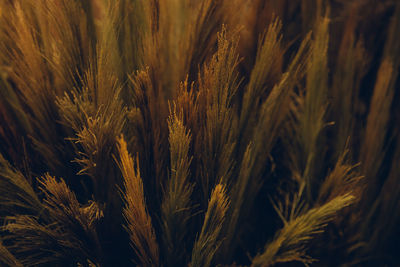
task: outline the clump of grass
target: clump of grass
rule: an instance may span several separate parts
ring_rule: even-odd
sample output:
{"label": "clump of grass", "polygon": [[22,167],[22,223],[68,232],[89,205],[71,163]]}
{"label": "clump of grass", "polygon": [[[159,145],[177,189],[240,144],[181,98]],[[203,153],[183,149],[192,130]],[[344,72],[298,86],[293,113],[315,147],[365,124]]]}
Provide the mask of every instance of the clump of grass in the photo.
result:
{"label": "clump of grass", "polygon": [[268,266],[298,263],[315,266],[398,265],[400,261],[396,251],[399,217],[398,181],[399,136],[397,107],[400,55],[400,4],[393,1],[331,1],[309,0],[286,1],[208,0],[189,1],[179,0],[36,0],[0,0],[0,223],[0,264],[9,266]]}

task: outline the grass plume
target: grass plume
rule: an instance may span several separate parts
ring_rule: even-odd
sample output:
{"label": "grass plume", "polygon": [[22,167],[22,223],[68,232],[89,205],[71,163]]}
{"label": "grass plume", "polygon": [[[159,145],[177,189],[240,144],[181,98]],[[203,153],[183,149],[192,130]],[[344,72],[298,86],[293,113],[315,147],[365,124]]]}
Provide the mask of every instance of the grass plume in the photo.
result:
{"label": "grass plume", "polygon": [[136,165],[133,159],[129,154],[127,150],[127,145],[122,136],[118,140],[119,162],[122,174],[124,178],[124,198],[126,205],[123,212],[127,223],[127,229],[129,233],[131,241],[131,244],[138,258],[138,264],[145,266],[149,266],[158,265],[159,259],[159,251],[157,242],[155,236],[154,230],[152,226],[151,219],[146,209],[146,206],[143,189],[143,183],[139,171],[138,160],[136,160]]}
{"label": "grass plume", "polygon": [[187,233],[186,232],[191,214],[191,195],[193,190],[193,186],[190,182],[190,169],[191,159],[188,155],[191,140],[191,136],[176,113],[172,113],[168,121],[170,150],[171,172],[165,191],[162,206],[162,212],[164,247],[167,250],[164,252],[165,262],[167,266],[175,266],[184,264],[186,247],[185,241]]}
{"label": "grass plume", "polygon": [[309,210],[304,214],[302,214],[288,221],[284,220],[284,226],[277,234],[271,242],[266,245],[264,252],[255,257],[252,262],[252,266],[270,266],[280,262],[284,262],[296,260],[306,263],[312,263],[311,259],[306,256],[304,248],[301,244],[303,244],[311,239],[313,235],[323,232],[323,229],[326,225],[334,216],[336,212],[352,203],[354,199],[354,197],[350,195],[343,195],[335,198],[323,205]]}
{"label": "grass plume", "polygon": [[212,261],[215,254],[221,242],[219,235],[224,222],[226,213],[229,206],[229,200],[226,195],[225,188],[222,184],[218,184],[211,193],[211,197],[208,204],[208,207],[201,230],[200,234],[195,242],[192,253],[192,258],[190,266],[211,266]]}

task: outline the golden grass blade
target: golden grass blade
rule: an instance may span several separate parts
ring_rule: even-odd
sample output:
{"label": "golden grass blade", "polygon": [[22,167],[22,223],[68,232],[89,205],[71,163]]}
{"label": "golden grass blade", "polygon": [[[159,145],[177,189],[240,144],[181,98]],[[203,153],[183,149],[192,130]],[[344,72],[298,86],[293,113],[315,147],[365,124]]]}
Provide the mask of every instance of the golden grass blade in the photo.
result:
{"label": "golden grass blade", "polygon": [[211,189],[217,183],[221,183],[228,184],[232,173],[234,152],[237,135],[237,118],[235,113],[234,100],[240,83],[239,76],[237,69],[239,62],[239,58],[237,52],[237,36],[229,37],[224,25],[222,29],[218,34],[218,48],[216,52],[209,63],[204,65],[203,71],[199,73],[199,94],[198,99],[204,97],[205,107],[204,122],[200,121],[201,133],[195,145],[195,155],[199,158],[201,166],[200,170],[200,182],[202,186],[204,197],[204,201],[208,199]]}
{"label": "golden grass blade", "polygon": [[325,117],[325,113],[327,105],[328,81],[327,54],[329,35],[328,29],[329,23],[328,18],[319,18],[319,20],[312,45],[310,58],[307,62],[306,83],[305,92],[300,91],[294,98],[294,100],[291,104],[291,111],[292,119],[289,123],[289,136],[285,142],[296,149],[289,149],[289,155],[291,159],[291,169],[294,177],[302,177],[306,186],[306,197],[311,203],[315,197],[316,189],[316,178],[319,174],[321,166],[320,162],[323,158],[323,151],[319,145],[323,143],[322,130],[326,126]]}
{"label": "golden grass blade", "polygon": [[186,243],[188,224],[191,214],[190,206],[191,202],[190,198],[193,190],[193,186],[190,182],[190,170],[191,158],[188,156],[191,139],[190,131],[187,131],[182,121],[173,110],[168,121],[169,132],[170,154],[171,174],[167,183],[161,208],[163,229],[163,239],[164,257],[166,266],[176,266],[186,264],[185,254],[187,247]]}
{"label": "golden grass blade", "polygon": [[164,97],[163,92],[160,92],[156,81],[150,68],[145,71],[139,71],[129,78],[132,84],[131,116],[131,124],[127,124],[129,142],[135,150],[140,152],[141,172],[144,182],[145,191],[154,191],[154,200],[148,200],[149,207],[153,208],[157,207],[161,202],[162,191],[161,186],[167,178],[168,174],[168,128],[167,119],[169,114],[168,105],[168,101]]}
{"label": "golden grass blade", "polygon": [[271,242],[266,245],[263,253],[256,256],[253,260],[251,266],[271,266],[277,263],[296,261],[300,261],[306,263],[308,263],[312,260],[306,256],[304,244],[313,238],[315,235],[323,232],[325,227],[329,221],[333,219],[335,214],[340,210],[350,205],[354,201],[354,197],[348,194],[346,194],[335,198],[323,205],[309,210],[304,214],[301,215],[288,221],[284,221],[284,227],[279,231]]}
{"label": "golden grass blade", "polygon": [[213,262],[214,256],[219,247],[221,243],[221,239],[219,239],[219,235],[223,225],[225,218],[226,213],[229,206],[229,200],[226,194],[225,187],[221,184],[216,185],[216,186],[211,194],[211,197],[208,204],[208,208],[206,213],[200,235],[195,242],[192,253],[192,257],[191,261],[190,266],[197,267],[206,267],[210,266]]}
{"label": "golden grass blade", "polygon": [[141,266],[159,266],[159,250],[154,230],[152,226],[151,219],[147,211],[146,206],[145,198],[143,190],[143,183],[139,172],[138,159],[136,159],[136,164],[134,163],[134,159],[130,156],[127,150],[127,145],[122,136],[117,140],[119,155],[119,161],[120,167],[124,180],[124,191],[123,195],[126,206],[123,211],[127,224],[126,228],[130,236],[132,246],[138,259],[137,263]]}
{"label": "golden grass blade", "polygon": [[283,54],[281,46],[281,29],[282,25],[279,19],[275,19],[269,26],[267,32],[259,43],[259,47],[257,53],[256,62],[250,76],[250,80],[244,93],[239,125],[239,131],[241,136],[248,139],[250,133],[245,133],[250,131],[251,127],[246,127],[258,119],[257,112],[259,108],[257,99],[267,96],[275,82],[279,81],[280,73],[276,76],[274,67],[280,63],[276,63],[282,60]]}

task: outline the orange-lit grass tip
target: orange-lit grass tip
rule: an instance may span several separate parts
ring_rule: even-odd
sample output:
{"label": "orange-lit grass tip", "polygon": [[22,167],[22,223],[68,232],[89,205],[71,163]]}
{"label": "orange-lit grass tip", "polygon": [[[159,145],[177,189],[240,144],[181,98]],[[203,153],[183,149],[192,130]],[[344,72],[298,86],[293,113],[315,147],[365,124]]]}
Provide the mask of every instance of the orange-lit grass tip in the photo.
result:
{"label": "orange-lit grass tip", "polygon": [[118,163],[122,173],[124,181],[124,190],[123,197],[126,205],[124,208],[123,213],[127,223],[127,227],[126,228],[129,233],[132,246],[138,258],[138,265],[143,266],[158,266],[159,260],[158,246],[150,217],[147,211],[146,206],[143,189],[143,182],[140,175],[138,158],[136,158],[136,166],[133,158],[129,153],[127,149],[127,144],[122,135],[117,140],[117,144],[120,160]]}

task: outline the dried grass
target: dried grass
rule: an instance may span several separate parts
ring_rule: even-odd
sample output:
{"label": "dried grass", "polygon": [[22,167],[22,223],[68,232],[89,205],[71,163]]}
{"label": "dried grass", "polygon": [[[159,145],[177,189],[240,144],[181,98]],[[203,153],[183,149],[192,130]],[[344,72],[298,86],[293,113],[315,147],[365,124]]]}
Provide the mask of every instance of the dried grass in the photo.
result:
{"label": "dried grass", "polygon": [[400,58],[400,4],[391,0],[376,3],[372,0],[354,1],[286,0],[279,1],[219,0],[81,0],[0,0],[0,223],[0,264],[7,266],[127,266],[133,263],[139,266],[272,266],[296,262],[326,266],[399,265],[395,237],[399,232],[399,180],[399,110],[397,106]]}

